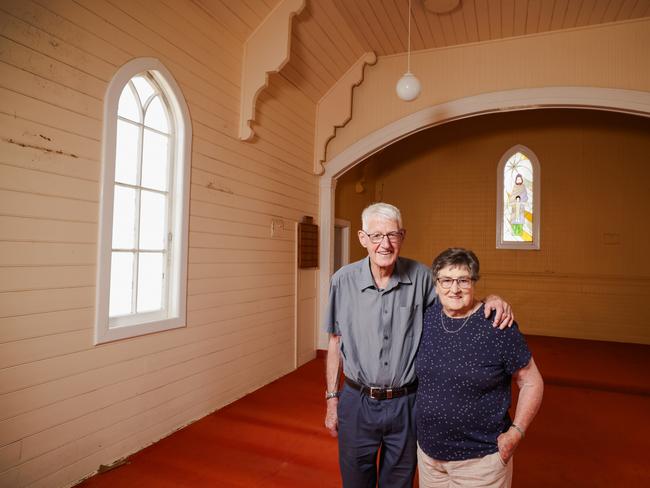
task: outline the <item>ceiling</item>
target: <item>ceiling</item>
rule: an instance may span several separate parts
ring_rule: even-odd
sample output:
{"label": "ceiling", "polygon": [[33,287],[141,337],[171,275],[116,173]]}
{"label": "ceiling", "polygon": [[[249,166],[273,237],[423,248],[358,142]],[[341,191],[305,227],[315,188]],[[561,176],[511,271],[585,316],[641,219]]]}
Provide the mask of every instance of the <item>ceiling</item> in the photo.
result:
{"label": "ceiling", "polygon": [[[373,51],[379,56],[407,52],[409,0],[306,0],[306,7],[293,21],[291,53],[290,60],[282,69],[280,74],[306,94],[316,103],[364,52]],[[411,50],[421,50],[477,42],[633,19],[650,16],[650,0],[412,0]],[[193,0],[218,22],[224,26],[243,43],[280,0]]]}

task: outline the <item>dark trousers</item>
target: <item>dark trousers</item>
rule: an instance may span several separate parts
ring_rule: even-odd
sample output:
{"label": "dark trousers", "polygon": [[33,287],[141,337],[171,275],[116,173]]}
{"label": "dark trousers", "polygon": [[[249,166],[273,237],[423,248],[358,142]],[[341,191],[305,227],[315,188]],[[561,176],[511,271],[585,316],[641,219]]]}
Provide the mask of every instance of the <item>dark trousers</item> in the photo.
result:
{"label": "dark trousers", "polygon": [[344,488],[412,488],[416,466],[417,456],[415,412],[415,393],[392,399],[374,400],[346,384],[340,396],[338,407],[338,428],[339,462]]}

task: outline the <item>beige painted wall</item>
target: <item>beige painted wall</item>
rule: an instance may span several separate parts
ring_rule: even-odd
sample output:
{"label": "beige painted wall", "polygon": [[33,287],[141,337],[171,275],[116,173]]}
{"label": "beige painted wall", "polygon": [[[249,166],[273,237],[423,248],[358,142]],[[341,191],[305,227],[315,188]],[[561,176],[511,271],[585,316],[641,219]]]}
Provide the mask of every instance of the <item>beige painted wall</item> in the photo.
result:
{"label": "beige painted wall", "polygon": [[345,127],[337,129],[336,135],[327,146],[327,161],[331,160],[360,139],[408,115],[429,107],[475,95],[508,90],[548,87],[592,87],[650,91],[650,58],[647,47],[650,43],[650,19],[646,19],[579,28],[570,31],[550,32],[535,35],[415,52],[411,55],[411,71],[416,74],[422,83],[422,93],[416,100],[406,103],[398,99],[395,93],[395,85],[406,69],[406,55],[380,56],[375,66],[366,66],[363,84],[355,89],[351,121]]}
{"label": "beige painted wall", "polygon": [[[313,288],[306,279],[296,285],[294,224],[304,215],[317,216],[318,185],[312,171],[314,104],[281,76],[274,75],[257,103],[256,138],[248,144],[237,140],[242,44],[241,32],[230,32],[190,1],[111,1],[97,0],[32,2],[28,0],[6,0],[0,10],[0,358],[0,487],[54,487],[67,485],[189,423],[294,369],[296,306],[299,302],[307,333],[301,345],[301,361],[308,355],[308,341],[313,335]],[[193,136],[188,302],[188,327],[181,329],[93,347],[93,331],[103,97],[108,83],[120,65],[139,56],[156,57],[168,68],[182,89],[192,117]],[[271,238],[271,219],[282,219],[284,229]],[[306,301],[296,299],[296,287],[307,292]]]}
{"label": "beige painted wall", "polygon": [[[512,303],[523,331],[532,334],[644,343],[650,343],[650,332],[646,318],[650,312],[650,262],[647,258],[650,230],[646,224],[650,206],[646,197],[650,191],[650,119],[607,112],[548,109],[481,116],[451,123],[421,132],[386,149],[350,171],[338,181],[336,195],[336,217],[353,221],[353,229],[359,228],[360,209],[373,201],[382,200],[396,204],[403,212],[408,233],[402,253],[429,264],[440,251],[451,246],[467,247],[476,251],[481,263],[480,294],[497,293]],[[523,144],[535,152],[541,164],[541,249],[537,251],[495,250],[496,194],[496,167],[503,153],[516,144]],[[362,258],[364,251],[352,235],[351,260]],[[366,190],[359,193],[358,183],[362,183]]]}

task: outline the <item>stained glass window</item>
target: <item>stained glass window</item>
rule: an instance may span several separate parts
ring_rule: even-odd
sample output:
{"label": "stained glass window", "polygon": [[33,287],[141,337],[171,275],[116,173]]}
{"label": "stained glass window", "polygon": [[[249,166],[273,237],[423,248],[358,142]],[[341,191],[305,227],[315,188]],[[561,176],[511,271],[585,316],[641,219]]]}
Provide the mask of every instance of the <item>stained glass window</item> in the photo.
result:
{"label": "stained glass window", "polygon": [[505,153],[499,165],[497,176],[499,184],[498,193],[498,204],[497,247],[502,248],[539,249],[539,163],[531,150],[522,146],[516,146]]}

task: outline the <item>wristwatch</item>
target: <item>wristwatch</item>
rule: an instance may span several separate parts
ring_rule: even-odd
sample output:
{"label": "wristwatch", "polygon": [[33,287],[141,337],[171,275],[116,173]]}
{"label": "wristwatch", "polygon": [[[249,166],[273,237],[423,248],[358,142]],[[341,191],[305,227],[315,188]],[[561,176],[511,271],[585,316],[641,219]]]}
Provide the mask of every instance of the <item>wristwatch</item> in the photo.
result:
{"label": "wristwatch", "polygon": [[326,391],[325,394],[325,399],[328,400],[332,398],[338,398],[340,394],[340,392],[338,391]]}

